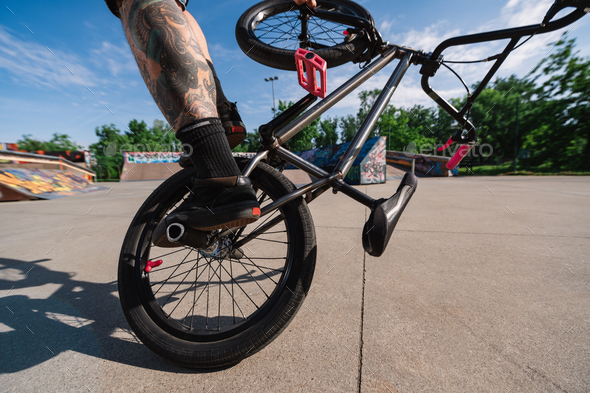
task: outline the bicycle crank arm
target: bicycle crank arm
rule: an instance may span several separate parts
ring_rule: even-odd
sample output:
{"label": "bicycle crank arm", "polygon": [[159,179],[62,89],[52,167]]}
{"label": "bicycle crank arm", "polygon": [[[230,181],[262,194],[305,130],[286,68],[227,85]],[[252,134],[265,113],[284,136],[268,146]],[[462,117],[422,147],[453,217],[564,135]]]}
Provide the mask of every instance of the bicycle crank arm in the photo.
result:
{"label": "bicycle crank arm", "polygon": [[402,180],[395,194],[390,198],[377,200],[373,208],[370,216],[363,229],[362,240],[365,251],[372,256],[378,257],[382,255],[385,250],[392,235],[394,229],[406,206],[416,190],[418,181],[416,176],[408,172]]}

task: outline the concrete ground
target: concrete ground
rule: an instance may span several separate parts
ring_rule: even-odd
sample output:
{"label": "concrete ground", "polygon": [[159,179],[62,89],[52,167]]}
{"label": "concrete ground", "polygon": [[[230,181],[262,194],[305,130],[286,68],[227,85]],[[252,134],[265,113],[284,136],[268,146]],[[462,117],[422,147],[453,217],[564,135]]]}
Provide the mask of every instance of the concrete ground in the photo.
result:
{"label": "concrete ground", "polygon": [[[314,285],[298,315],[285,331],[266,348],[229,370],[193,371],[170,364],[141,345],[129,329],[118,302],[116,279],[118,255],[124,234],[136,210],[159,182],[114,183],[105,191],[48,201],[0,203],[0,349],[0,392],[137,392],[183,391],[198,392],[254,391],[267,392],[414,392],[418,391],[479,392],[586,392],[590,390],[590,177],[464,177],[460,178],[421,178],[418,190],[399,223],[386,252],[381,258],[370,257],[362,250],[361,231],[369,211],[341,194],[327,193],[310,205],[317,230],[318,256]],[[386,184],[359,187],[374,197],[391,196],[399,180],[390,180]]]}

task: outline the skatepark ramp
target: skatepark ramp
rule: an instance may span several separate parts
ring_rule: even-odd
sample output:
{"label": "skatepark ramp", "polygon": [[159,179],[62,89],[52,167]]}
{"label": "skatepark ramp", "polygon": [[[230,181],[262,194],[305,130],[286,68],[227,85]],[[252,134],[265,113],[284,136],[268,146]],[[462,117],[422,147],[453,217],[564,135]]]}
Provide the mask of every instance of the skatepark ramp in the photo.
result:
{"label": "skatepark ramp", "polygon": [[52,199],[105,189],[105,187],[95,185],[91,180],[96,176],[93,171],[59,157],[11,151],[0,151],[0,201],[12,201],[38,199]]}
{"label": "skatepark ramp", "polygon": [[[120,181],[164,180],[168,178],[181,169],[178,163],[182,152],[124,152],[124,163]],[[241,157],[252,157],[255,153],[233,153],[234,156]]]}

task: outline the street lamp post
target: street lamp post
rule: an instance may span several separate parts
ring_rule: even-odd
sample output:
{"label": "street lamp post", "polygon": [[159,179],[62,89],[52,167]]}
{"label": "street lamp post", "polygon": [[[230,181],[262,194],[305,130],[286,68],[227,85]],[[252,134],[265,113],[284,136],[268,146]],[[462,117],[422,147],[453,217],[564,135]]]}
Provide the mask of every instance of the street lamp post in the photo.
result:
{"label": "street lamp post", "polygon": [[278,78],[276,75],[275,77],[267,78],[265,78],[265,81],[268,82],[270,81],[272,83],[273,101],[273,110],[274,116],[276,119],[276,109],[275,102],[274,85],[274,81],[279,79]]}

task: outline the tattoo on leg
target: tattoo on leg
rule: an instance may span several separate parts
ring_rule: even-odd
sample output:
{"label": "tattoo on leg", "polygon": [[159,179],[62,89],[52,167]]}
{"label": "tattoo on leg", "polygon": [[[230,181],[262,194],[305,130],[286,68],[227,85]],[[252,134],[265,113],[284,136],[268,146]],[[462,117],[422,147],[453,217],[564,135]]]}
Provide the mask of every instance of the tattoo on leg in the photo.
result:
{"label": "tattoo on leg", "polygon": [[173,129],[177,130],[188,123],[198,118],[217,117],[215,84],[213,77],[200,48],[184,15],[174,0],[126,0],[121,10],[121,18],[125,32],[145,83],[160,109]]}

